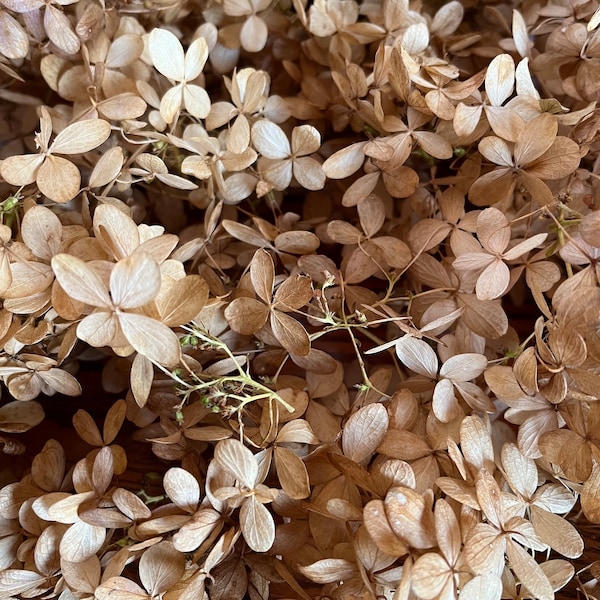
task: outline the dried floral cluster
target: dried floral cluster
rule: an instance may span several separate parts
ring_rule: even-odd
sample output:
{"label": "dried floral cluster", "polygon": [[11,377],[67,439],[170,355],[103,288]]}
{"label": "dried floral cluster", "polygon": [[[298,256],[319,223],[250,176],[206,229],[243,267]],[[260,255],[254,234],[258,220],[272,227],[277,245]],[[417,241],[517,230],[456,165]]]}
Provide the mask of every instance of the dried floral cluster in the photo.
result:
{"label": "dried floral cluster", "polygon": [[[569,583],[589,598],[600,598],[600,563],[588,561],[576,511],[600,524],[600,87],[600,8],[597,0],[449,3],[396,0],[209,0],[100,0],[0,0],[0,377],[5,388],[0,412],[2,459],[0,499],[0,599],[44,597],[64,600],[201,599],[468,600],[551,599]],[[71,462],[59,440],[49,438],[22,473],[6,458],[28,452],[17,433],[46,430],[42,396],[81,395],[78,368],[89,360],[102,363],[104,387],[123,398],[106,408],[102,427],[82,408],[73,415],[74,429],[90,451]],[[130,460],[125,420],[135,439],[150,444],[162,476],[160,496],[120,484]],[[535,314],[525,326],[515,324],[508,302]]]}

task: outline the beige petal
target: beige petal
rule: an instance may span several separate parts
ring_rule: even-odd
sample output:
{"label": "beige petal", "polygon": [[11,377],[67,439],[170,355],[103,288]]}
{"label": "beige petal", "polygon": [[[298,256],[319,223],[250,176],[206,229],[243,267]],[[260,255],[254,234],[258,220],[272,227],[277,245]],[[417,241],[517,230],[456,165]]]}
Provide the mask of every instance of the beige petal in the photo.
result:
{"label": "beige petal", "polygon": [[252,128],[252,142],[256,150],[263,156],[270,159],[284,159],[288,157],[291,152],[289,140],[281,128],[274,123],[268,120],[260,120],[255,123]]}
{"label": "beige petal", "polygon": [[325,183],[326,177],[321,165],[318,161],[310,157],[301,157],[293,160],[293,174],[298,183],[304,188],[313,191],[322,189]]}
{"label": "beige petal", "polygon": [[98,311],[84,318],[79,324],[77,328],[77,336],[82,340],[94,347],[110,346],[117,335],[118,331],[118,322],[113,312],[105,311]]}
{"label": "beige petal", "polygon": [[131,346],[138,352],[155,362],[167,366],[174,366],[180,361],[181,351],[178,337],[172,330],[162,323],[144,315],[123,312],[118,315],[118,321],[125,337]]}
{"label": "beige petal", "polygon": [[18,59],[25,58],[29,50],[29,39],[23,28],[16,19],[10,15],[7,11],[0,12],[0,54],[9,59]]}
{"label": "beige petal", "polygon": [[0,173],[7,183],[17,186],[22,186],[32,184],[36,179],[40,165],[44,162],[45,158],[43,154],[28,154],[26,155],[18,155],[5,158],[0,165]]}
{"label": "beige petal", "polygon": [[49,39],[59,48],[67,54],[72,55],[76,54],[80,48],[80,43],[79,39],[73,30],[73,27],[68,17],[54,6],[50,4],[46,6],[44,14],[44,27]]}
{"label": "beige petal", "polygon": [[75,197],[78,193],[80,189],[81,177],[78,168],[71,162],[64,158],[52,155],[49,155],[40,167],[37,174],[36,182],[41,192],[51,200],[60,203],[67,202]]}
{"label": "beige petal", "polygon": [[140,253],[136,253],[122,259],[112,269],[110,277],[110,291],[113,303],[121,309],[131,309],[145,305],[157,296],[161,286],[161,275],[160,268],[155,260],[146,254]]}
{"label": "beige petal", "polygon": [[207,508],[198,511],[173,535],[173,546],[180,552],[192,552],[202,545],[207,538],[218,528],[222,527],[222,517],[220,513],[211,508]]}
{"label": "beige petal", "polygon": [[208,46],[205,37],[197,37],[190,45],[185,55],[184,66],[184,74],[186,81],[191,81],[197,78],[201,73],[209,54]]}
{"label": "beige petal", "polygon": [[58,254],[52,258],[52,268],[58,281],[63,289],[76,300],[89,305],[104,308],[108,308],[112,306],[112,301],[104,284],[101,278],[96,271],[91,268],[82,260],[73,256],[66,254]]}
{"label": "beige petal", "polygon": [[566,519],[534,505],[531,505],[531,522],[540,540],[567,558],[576,559],[583,553],[584,547],[584,542],[581,536],[575,528]]}
{"label": "beige petal", "polygon": [[476,288],[477,298],[481,300],[492,300],[503,295],[508,287],[510,280],[510,271],[507,265],[501,259],[496,259],[482,272],[477,281]]}
{"label": "beige petal", "polygon": [[139,570],[140,580],[151,597],[159,597],[170,589],[181,580],[185,569],[185,558],[183,554],[174,548],[172,543],[167,541],[163,541],[148,548],[142,555],[139,565]]}
{"label": "beige petal", "polygon": [[387,412],[383,405],[375,403],[363,407],[350,416],[344,427],[342,442],[343,451],[345,456],[359,463],[370,457],[381,444],[388,429],[389,421]]}
{"label": "beige petal", "polygon": [[80,562],[95,554],[102,546],[106,537],[106,528],[90,525],[82,521],[76,521],[66,532],[63,536],[60,543],[60,554],[62,559],[72,562]]}
{"label": "beige petal", "polygon": [[256,15],[252,15],[244,23],[240,32],[240,41],[243,48],[248,52],[260,52],[266,45],[268,37],[268,29],[266,24],[261,18]]}
{"label": "beige petal", "polygon": [[435,546],[433,514],[420,493],[409,488],[395,487],[390,489],[385,499],[385,512],[394,533],[410,546],[419,549],[427,549]]}
{"label": "beige petal", "polygon": [[101,119],[91,119],[82,121],[76,122],[68,126],[57,135],[50,147],[50,151],[55,154],[82,154],[88,152],[102,144],[109,136],[111,132],[110,124],[106,121]]}
{"label": "beige petal", "polygon": [[34,253],[38,257],[49,261],[53,256],[61,251],[63,244],[62,236],[63,230],[62,225],[59,219],[50,209],[38,205],[30,208],[24,215],[21,228],[21,234],[25,243]]}
{"label": "beige petal", "polygon": [[513,92],[515,67],[514,61],[510,55],[506,54],[500,54],[493,59],[488,66],[485,82],[485,89],[491,104],[495,106],[501,106]]}
{"label": "beige petal", "polygon": [[543,112],[541,115],[530,121],[525,125],[518,137],[514,148],[515,164],[522,167],[538,159],[552,146],[555,141],[558,128],[558,123],[555,116]]}
{"label": "beige petal", "polygon": [[178,84],[167,91],[163,96],[160,103],[160,114],[163,120],[168,124],[172,124],[181,109],[183,101],[183,84]]}
{"label": "beige petal", "polygon": [[365,159],[364,148],[367,142],[358,142],[342,149],[332,155],[323,163],[322,167],[327,177],[331,179],[343,179],[355,173],[362,165]]}
{"label": "beige petal", "polygon": [[163,478],[163,484],[165,491],[171,500],[179,507],[189,513],[194,512],[200,500],[200,488],[197,480],[190,472],[178,467],[173,467],[166,472]]}
{"label": "beige petal", "polygon": [[240,510],[239,517],[242,533],[249,547],[256,552],[267,552],[273,544],[275,537],[275,525],[273,517],[267,508],[257,500],[255,496],[251,496],[244,501]]}
{"label": "beige petal", "polygon": [[421,598],[425,600],[433,600],[441,597],[440,594],[442,590],[449,582],[452,583],[453,575],[452,569],[440,554],[432,553],[426,553],[418,558],[415,563],[411,576],[411,583],[413,591]]}
{"label": "beige petal", "polygon": [[215,448],[215,453],[214,455],[216,462],[229,472],[240,482],[249,489],[254,489],[257,483],[258,475],[258,464],[256,459],[250,450],[243,445],[239,440],[231,439],[220,441]]}
{"label": "beige petal", "polygon": [[[210,113],[210,99],[205,89],[197,85],[187,84],[183,87],[183,103],[187,111],[193,116],[197,118],[204,118]],[[161,116],[162,114],[162,101],[161,104]]]}
{"label": "beige petal", "polygon": [[185,65],[184,52],[180,42],[173,33],[166,29],[161,29],[155,28],[150,34],[148,46],[149,54],[156,69],[163,75],[169,79],[176,81],[182,81],[185,77]]}
{"label": "beige petal", "polygon": [[299,567],[300,572],[305,576],[317,583],[322,584],[337,582],[346,579],[350,579],[354,574],[355,567],[353,563],[345,559],[327,558],[318,561],[309,565]]}
{"label": "beige petal", "polygon": [[495,136],[487,136],[480,141],[478,147],[481,154],[491,162],[501,166],[511,167],[514,165],[512,154],[505,140]]}
{"label": "beige petal", "polygon": [[536,599],[543,600],[554,600],[554,592],[547,577],[541,569],[539,565],[530,554],[525,551],[521,546],[509,540],[506,546],[507,557],[510,563],[511,568],[520,581],[524,582],[528,590],[533,594]]}

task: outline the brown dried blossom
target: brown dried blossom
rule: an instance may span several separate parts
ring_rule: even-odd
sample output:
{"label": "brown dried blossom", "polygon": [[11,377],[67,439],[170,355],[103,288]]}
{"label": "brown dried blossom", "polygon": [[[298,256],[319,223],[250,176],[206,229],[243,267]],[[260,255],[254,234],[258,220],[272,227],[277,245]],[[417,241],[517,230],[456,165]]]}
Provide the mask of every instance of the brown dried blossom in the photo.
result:
{"label": "brown dried blossom", "polygon": [[57,154],[76,155],[85,153],[101,145],[110,136],[110,124],[102,119],[95,119],[73,123],[61,131],[51,143],[52,124],[50,115],[46,107],[41,107],[40,131],[36,136],[36,145],[41,152],[37,154],[30,154],[10,157],[2,162],[0,173],[5,180],[12,185],[23,186],[36,182],[39,190],[51,200],[58,202],[67,202],[76,196],[80,188],[80,172],[73,163]]}
{"label": "brown dried blossom", "polygon": [[[600,520],[600,438],[597,402],[600,366],[598,91],[600,11],[597,0],[485,3],[349,0],[273,3],[256,0],[186,3],[179,0],[89,2],[82,0],[0,0],[0,384],[0,598],[183,600],[380,599],[500,600],[598,595],[600,570],[594,558],[593,528]],[[109,402],[98,383],[122,399]],[[67,396],[83,395],[74,410]]]}

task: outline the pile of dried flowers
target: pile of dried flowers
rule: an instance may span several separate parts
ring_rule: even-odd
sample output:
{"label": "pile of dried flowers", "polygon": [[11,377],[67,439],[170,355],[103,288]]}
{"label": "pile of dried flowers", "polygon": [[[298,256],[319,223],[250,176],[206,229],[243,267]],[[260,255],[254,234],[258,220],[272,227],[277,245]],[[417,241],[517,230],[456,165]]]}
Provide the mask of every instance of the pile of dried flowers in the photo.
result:
{"label": "pile of dried flowers", "polygon": [[[572,509],[600,524],[600,110],[600,12],[598,0],[487,1],[307,0],[0,0],[0,377],[6,388],[0,409],[3,455],[0,496],[0,598],[220,600],[315,599],[550,599],[569,582],[587,597],[600,598],[600,563],[573,566],[586,549]],[[27,450],[17,434],[32,429],[45,436],[42,395],[80,395],[79,367],[83,360],[102,362],[105,387],[122,398],[106,407],[102,427],[82,408],[73,415],[73,426],[90,450],[72,465],[59,441],[50,438],[22,473],[8,459]],[[119,433],[126,419],[136,427],[134,438],[150,444],[163,474],[158,497],[118,484],[128,467],[128,436]],[[505,310],[508,301],[535,311],[529,331],[517,330]]]}

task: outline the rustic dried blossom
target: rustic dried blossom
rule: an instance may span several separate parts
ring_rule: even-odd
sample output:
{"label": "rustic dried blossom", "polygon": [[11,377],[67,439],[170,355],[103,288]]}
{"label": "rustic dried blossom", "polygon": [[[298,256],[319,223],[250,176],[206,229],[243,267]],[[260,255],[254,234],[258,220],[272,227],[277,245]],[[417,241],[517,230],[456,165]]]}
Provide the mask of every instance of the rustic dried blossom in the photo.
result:
{"label": "rustic dried blossom", "polygon": [[[344,0],[270,4],[262,0],[185,3],[181,0],[132,0],[107,4],[65,0],[0,0],[0,382],[6,395],[0,407],[0,598],[58,597],[62,599],[281,600],[288,598],[494,600],[598,595],[600,569],[593,557],[593,530],[584,520],[600,523],[598,397],[600,358],[598,93],[600,12],[596,1],[486,4],[483,11],[458,1]],[[101,394],[99,383],[121,399],[111,405]],[[80,394],[71,424],[69,395]]]}
{"label": "rustic dried blossom", "polygon": [[197,84],[191,83],[200,76],[208,57],[208,48],[205,38],[199,37],[193,42],[185,53],[178,39],[169,30],[156,28],[151,32],[149,42],[149,52],[155,68],[163,75],[177,84],[166,92],[161,99],[160,108],[161,117],[170,125],[175,119],[183,106],[193,117],[203,118],[207,116],[210,110],[210,100],[205,90]]}
{"label": "rustic dried blossom", "polygon": [[510,269],[504,261],[514,260],[538,246],[545,241],[547,234],[536,234],[508,249],[507,247],[511,239],[511,234],[509,224],[505,216],[497,208],[491,207],[480,213],[477,219],[477,229],[478,237],[484,251],[460,254],[453,262],[454,268],[458,270],[473,270],[479,272],[476,285],[477,297],[481,300],[490,300],[503,296],[510,283]]}
{"label": "rustic dried blossom", "polygon": [[179,343],[174,333],[163,324],[153,318],[131,311],[152,301],[160,291],[161,277],[158,264],[146,254],[139,252],[118,262],[111,271],[109,289],[105,284],[99,274],[83,261],[71,255],[61,254],[54,257],[52,261],[53,268],[60,284],[74,299],[97,308],[80,323],[77,331],[80,338],[95,346],[111,345],[122,348],[128,345],[150,359],[162,364],[173,365],[179,361]]}
{"label": "rustic dried blossom", "polygon": [[275,274],[273,261],[269,253],[264,250],[257,250],[250,266],[250,275],[254,289],[260,300],[250,297],[240,297],[230,303],[224,314],[233,330],[243,334],[255,333],[266,325],[268,321],[276,338],[286,350],[301,356],[308,354],[310,342],[304,327],[287,313],[302,307],[311,299],[313,294],[310,278],[299,276],[288,279],[273,293]]}
{"label": "rustic dried blossom", "polygon": [[104,120],[96,119],[73,123],[61,131],[51,143],[52,124],[48,109],[41,107],[40,130],[36,137],[36,144],[42,153],[12,156],[3,161],[0,167],[0,173],[5,180],[12,185],[23,186],[36,182],[40,191],[50,199],[57,202],[66,202],[76,196],[80,188],[81,177],[78,168],[70,161],[56,154],[76,155],[85,153],[102,144],[110,134],[110,124]]}
{"label": "rustic dried blossom", "polygon": [[545,113],[527,123],[522,125],[511,146],[503,139],[493,136],[486,137],[479,143],[479,149],[483,156],[493,163],[500,166],[480,177],[469,189],[469,199],[478,206],[483,206],[493,203],[505,204],[512,196],[518,183],[523,185],[534,201],[541,205],[550,205],[554,200],[554,196],[544,180],[556,180],[567,176],[577,168],[580,158],[579,150],[575,142],[563,136],[556,136],[558,125],[555,118]]}

